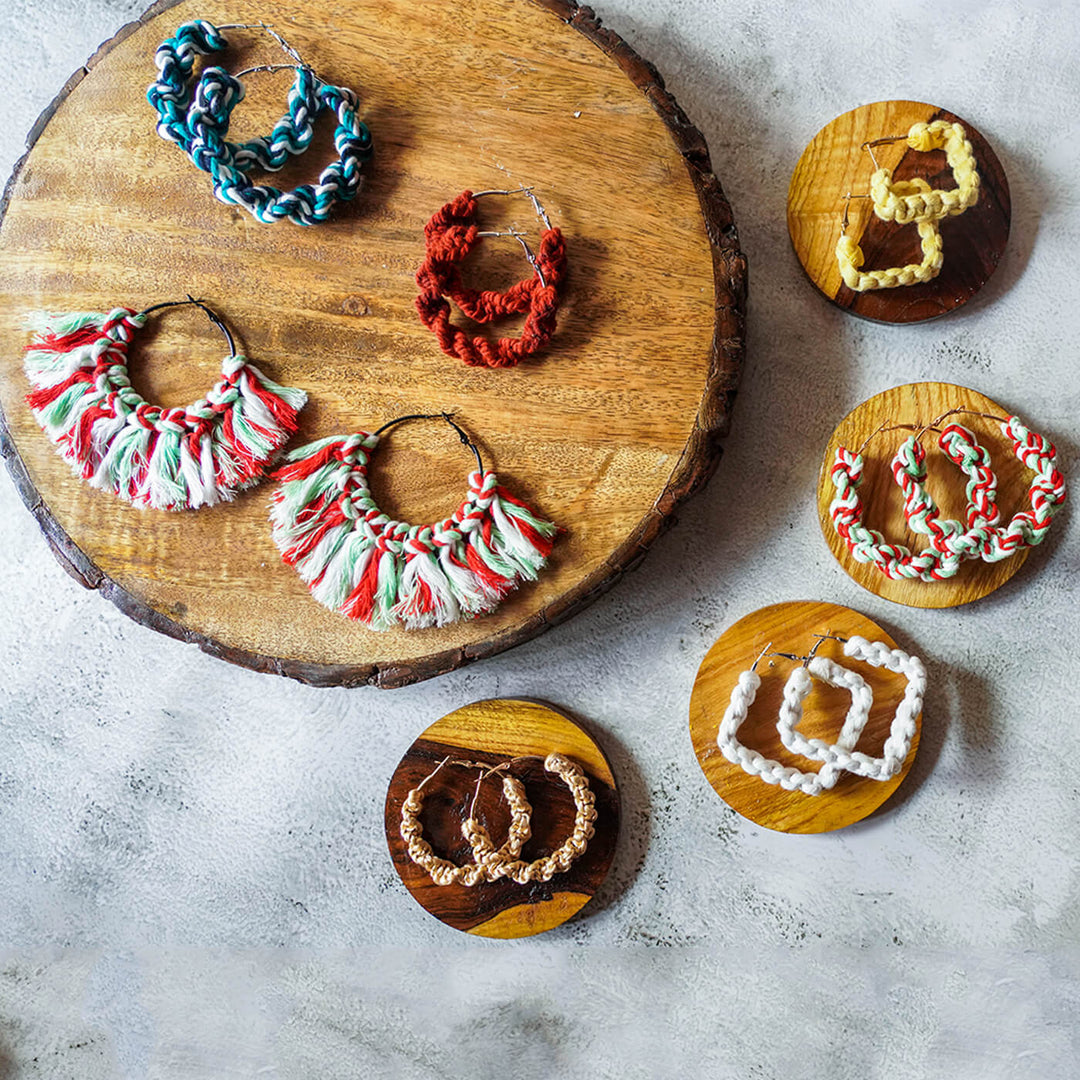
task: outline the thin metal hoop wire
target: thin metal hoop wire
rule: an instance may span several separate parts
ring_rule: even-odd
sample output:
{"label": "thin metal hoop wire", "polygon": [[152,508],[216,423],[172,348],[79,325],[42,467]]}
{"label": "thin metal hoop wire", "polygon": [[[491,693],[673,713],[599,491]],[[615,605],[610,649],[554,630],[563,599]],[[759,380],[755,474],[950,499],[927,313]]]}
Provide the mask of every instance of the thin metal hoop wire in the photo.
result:
{"label": "thin metal hoop wire", "polygon": [[964,414],[983,418],[1003,424],[1008,423],[1008,418],[997,416],[977,410],[960,407],[955,407],[941,414],[927,423],[920,425],[908,423],[896,423],[890,424],[888,420],[884,421],[864,440],[856,454],[861,455],[871,440],[886,431],[905,430],[916,432],[916,440],[920,439],[926,432],[931,430],[941,433],[941,423],[950,416]]}
{"label": "thin metal hoop wire", "polygon": [[479,449],[471,440],[465,430],[452,419],[452,414],[445,412],[434,414],[410,414],[399,417],[385,423],[372,434],[376,437],[380,436],[383,432],[396,425],[410,420],[443,419],[458,433],[461,443],[467,447],[475,455],[478,470],[483,474],[484,468]]}
{"label": "thin metal hoop wire", "polygon": [[[531,201],[539,219],[549,231],[552,227],[550,219],[545,209],[535,194],[533,187],[523,185],[516,189],[491,189],[473,193],[474,199],[492,195],[507,196],[517,194],[524,194]],[[539,278],[542,287],[547,288],[547,283],[543,273],[537,263],[535,255],[522,234],[511,228],[508,232],[479,232],[477,236],[488,237],[512,237],[518,240],[524,251],[526,258]]]}
{"label": "thin metal hoop wire", "polygon": [[144,316],[160,310],[176,307],[194,305],[203,311],[214,325],[222,332],[226,339],[229,349],[230,356],[237,356],[233,335],[221,317],[202,301],[194,298],[189,293],[186,300],[162,302],[146,308],[136,314]]}

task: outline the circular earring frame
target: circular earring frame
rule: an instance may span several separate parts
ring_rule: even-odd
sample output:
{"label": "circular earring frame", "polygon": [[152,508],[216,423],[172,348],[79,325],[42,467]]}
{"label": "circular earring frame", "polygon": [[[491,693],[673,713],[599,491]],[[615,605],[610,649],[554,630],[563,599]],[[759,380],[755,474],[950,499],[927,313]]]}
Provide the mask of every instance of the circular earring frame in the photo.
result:
{"label": "circular earring frame", "polygon": [[[259,482],[297,426],[297,415],[308,399],[305,391],[277,385],[238,353],[231,333],[217,314],[200,301],[165,301],[140,311],[120,306],[105,314],[38,316],[39,330],[25,350],[23,368],[33,388],[25,401],[56,450],[89,485],[115,494],[139,508],[184,510],[215,506]],[[201,308],[225,335],[230,352],[222,362],[221,377],[204,397],[182,408],[151,405],[132,385],[128,365],[130,347],[152,312],[189,305]]]}
{"label": "circular earring frame", "polygon": [[[273,476],[279,483],[271,499],[271,533],[285,563],[295,569],[317,602],[375,631],[432,628],[489,613],[523,582],[536,580],[551,552],[557,529],[500,485],[494,470],[484,467],[479,450],[449,414],[412,414],[391,420],[376,431],[322,439],[293,450]],[[455,512],[440,521],[418,526],[394,519],[377,505],[368,481],[369,464],[384,431],[409,420],[444,419],[475,456],[477,468],[469,474],[467,494]]]}

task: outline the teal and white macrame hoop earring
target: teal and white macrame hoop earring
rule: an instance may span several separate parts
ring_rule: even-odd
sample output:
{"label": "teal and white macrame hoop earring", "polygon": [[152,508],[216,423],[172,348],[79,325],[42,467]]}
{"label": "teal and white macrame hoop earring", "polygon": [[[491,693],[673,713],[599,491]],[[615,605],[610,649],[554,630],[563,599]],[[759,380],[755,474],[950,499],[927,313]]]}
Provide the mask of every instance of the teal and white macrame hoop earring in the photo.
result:
{"label": "teal and white macrame hoop earring", "polygon": [[[182,149],[196,167],[211,174],[215,196],[224,203],[241,207],[263,223],[287,219],[302,226],[325,222],[336,204],[353,199],[359,190],[363,165],[373,156],[371,133],[358,115],[358,99],[351,89],[336,86],[321,80],[284,39],[265,23],[216,26],[201,18],[185,24],[159,46],[154,57],[160,76],[147,90],[147,98],[158,114],[157,133]],[[244,97],[243,74],[294,68],[297,76],[288,96],[287,111],[269,135],[237,144],[226,139],[232,111]],[[304,184],[289,192],[254,183],[247,174],[257,169],[276,172],[293,156],[305,152],[312,142],[315,119],[325,110],[336,114],[334,141],[339,157],[324,169],[315,184]],[[227,48],[224,29],[260,29],[270,34],[295,63],[252,67],[233,75],[218,66],[207,67],[193,80],[195,59]]]}
{"label": "teal and white macrame hoop earring", "polygon": [[[484,467],[478,448],[449,414],[412,414],[389,421],[374,432],[322,439],[287,454],[287,463],[274,474],[280,482],[271,506],[272,536],[286,563],[296,569],[318,602],[374,630],[440,626],[490,612],[523,581],[534,581],[551,551],[557,529],[500,485],[493,471]],[[418,526],[394,520],[378,508],[368,484],[368,466],[384,432],[407,420],[443,419],[475,456],[477,468],[468,476],[468,493],[455,513],[442,521]]]}
{"label": "teal and white macrame hoop earring", "polygon": [[[187,300],[159,303],[140,311],[120,306],[105,314],[37,315],[32,321],[38,329],[26,350],[23,368],[34,389],[25,398],[43,431],[76,472],[93,487],[112,492],[139,507],[172,510],[195,509],[231,500],[236,493],[257,483],[297,426],[297,415],[308,399],[304,391],[275,384],[237,352],[232,334],[219,316],[207,305],[189,296]],[[230,350],[222,363],[222,376],[205,397],[185,407],[168,408],[151,405],[131,385],[127,359],[131,342],[153,312],[189,305],[200,308],[223,334]]]}

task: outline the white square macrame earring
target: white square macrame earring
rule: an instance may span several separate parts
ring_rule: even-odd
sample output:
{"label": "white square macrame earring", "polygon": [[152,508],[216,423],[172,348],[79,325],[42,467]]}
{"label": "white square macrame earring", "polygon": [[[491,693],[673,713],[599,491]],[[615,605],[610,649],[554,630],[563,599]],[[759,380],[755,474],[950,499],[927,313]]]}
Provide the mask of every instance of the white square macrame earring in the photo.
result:
{"label": "white square macrame earring", "polygon": [[[737,732],[747,717],[762,682],[755,669],[771,647],[771,641],[748,670],[740,674],[717,732],[717,745],[728,761],[767,783],[815,796],[834,787],[842,771],[884,782],[899,774],[909,754],[926,687],[926,670],[918,658],[878,642],[872,643],[858,636],[844,641],[844,655],[904,675],[908,683],[897,709],[881,757],[872,757],[854,749],[867,723],[874,698],[870,686],[860,675],[829,659],[813,655],[823,639],[834,635],[819,635],[818,643],[807,657],[776,654],[804,662],[791,673],[785,685],[777,726],[784,747],[794,753],[823,764],[819,771],[804,771],[768,758],[738,742]],[[848,691],[853,699],[835,743],[808,737],[797,730],[803,714],[803,703],[812,688],[812,678]]]}

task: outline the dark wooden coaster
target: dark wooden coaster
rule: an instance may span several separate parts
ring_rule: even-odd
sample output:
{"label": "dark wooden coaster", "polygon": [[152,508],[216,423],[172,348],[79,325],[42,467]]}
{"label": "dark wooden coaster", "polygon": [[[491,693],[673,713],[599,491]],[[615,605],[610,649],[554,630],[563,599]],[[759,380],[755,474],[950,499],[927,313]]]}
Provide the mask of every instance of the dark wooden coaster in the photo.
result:
{"label": "dark wooden coaster", "polygon": [[[690,703],[690,731],[696,757],[711,786],[735,811],[765,828],[792,833],[819,833],[837,830],[860,820],[881,806],[900,785],[913,763],[921,732],[921,715],[903,770],[887,782],[842,773],[834,788],[813,796],[771,785],[726,760],[716,743],[720,723],[740,674],[749,668],[770,641],[772,650],[804,656],[815,643],[814,633],[864,637],[897,648],[895,641],[875,623],[852,609],[825,602],[787,602],[759,609],[732,625],[706,654],[695,680]],[[758,663],[762,684],[738,734],[739,742],[769,758],[804,771],[817,771],[818,765],[784,748],[776,726],[783,688],[796,662],[775,657]],[[903,676],[843,657],[842,644],[828,639],[817,652],[857,671],[871,686],[874,698],[869,720],[856,746],[860,751],[879,756],[906,685]],[[804,702],[804,718],[798,728],[809,737],[835,741],[851,702],[848,693],[815,681],[813,690]]]}
{"label": "dark wooden coaster", "polygon": [[[804,150],[791,178],[787,205],[788,226],[794,250],[809,278],[828,299],[856,315],[881,322],[910,323],[938,317],[964,304],[985,284],[1002,258],[1010,230],[1011,202],[1003,166],[986,140],[970,122],[933,105],[896,99],[862,106],[838,117],[823,128]],[[962,123],[972,144],[981,182],[979,202],[962,214],[940,222],[945,261],[939,276],[928,283],[857,293],[842,283],[835,252],[844,212],[845,193],[866,194],[875,165],[862,143],[886,136],[906,134],[914,122],[939,120]],[[920,263],[922,256],[917,227],[878,220],[868,199],[851,200],[848,233],[857,240],[865,255],[864,271]],[[943,151],[916,152],[901,141],[873,148],[880,166],[892,168],[895,180],[925,179],[933,187],[947,189],[956,186]]]}
{"label": "dark wooden coaster", "polygon": [[[619,799],[610,765],[599,746],[579,725],[549,705],[527,700],[500,699],[476,702],[447,715],[428,728],[410,747],[391,778],[385,806],[386,837],[394,866],[409,892],[427,911],[451,927],[480,936],[506,939],[534,935],[561,925],[588,903],[607,875],[614,853],[619,824]],[[515,758],[511,773],[523,781],[532,810],[532,836],[520,853],[527,862],[548,855],[572,833],[576,807],[569,789],[558,775],[546,772],[543,761],[550,752],[560,752],[583,767],[596,800],[595,833],[585,853],[564,873],[555,875],[550,881],[521,885],[507,880],[470,886],[434,884],[425,870],[411,861],[400,833],[402,804],[410,792],[446,757],[495,765]],[[475,792],[477,770],[449,764],[425,785],[421,817],[425,836],[436,854],[460,865],[474,860],[461,831]],[[505,839],[510,818],[497,774],[483,782],[476,813],[497,846]]]}
{"label": "dark wooden coaster", "polygon": [[[865,401],[846,416],[833,433],[822,460],[818,490],[819,521],[827,543],[840,565],[856,582],[880,597],[910,606],[943,609],[985,597],[1009,580],[1026,561],[1030,549],[1022,549],[1001,562],[965,561],[953,578],[937,582],[889,579],[871,564],[856,562],[832,524],[829,508],[836,492],[830,474],[838,445],[855,451],[881,424],[926,423],[956,406],[1006,418],[1009,411],[979,392],[949,383],[925,382],[894,387]],[[908,431],[878,434],[865,445],[863,482],[859,490],[865,509],[865,523],[891,541],[918,552],[927,546],[926,538],[910,530],[903,514],[903,496],[891,473],[891,460]],[[1032,475],[1015,456],[1010,443],[993,420],[961,413],[952,419],[970,429],[990,452],[999,479],[998,498],[1003,521],[1008,521],[1018,509],[1030,507],[1028,492]],[[941,454],[934,431],[922,437],[927,451],[927,484],[945,517],[963,520],[966,513],[966,476]]]}

